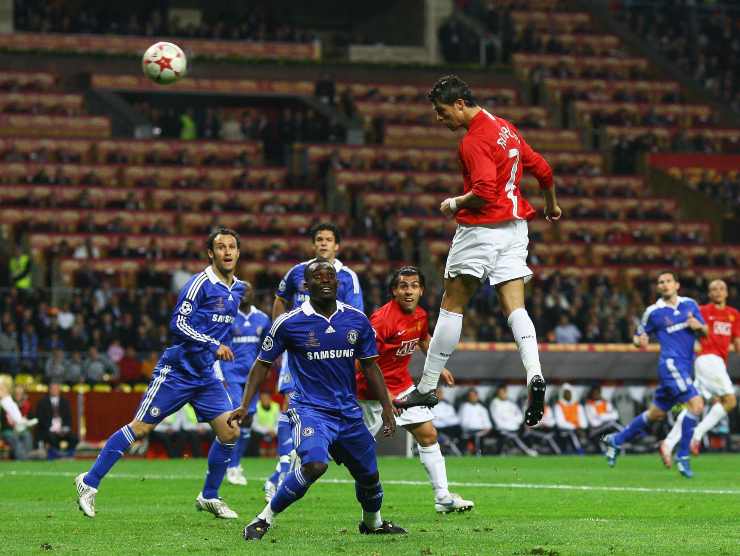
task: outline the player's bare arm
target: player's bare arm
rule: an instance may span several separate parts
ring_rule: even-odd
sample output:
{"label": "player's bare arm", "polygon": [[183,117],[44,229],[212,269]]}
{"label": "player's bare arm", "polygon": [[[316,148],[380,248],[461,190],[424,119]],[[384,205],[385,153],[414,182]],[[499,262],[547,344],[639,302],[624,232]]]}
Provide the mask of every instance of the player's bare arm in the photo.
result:
{"label": "player's bare arm", "polygon": [[288,301],[279,296],[276,295],[273,304],[272,313],[272,317],[273,323],[277,318],[277,317],[281,315],[287,311]]}
{"label": "player's bare arm", "polygon": [[267,375],[271,367],[271,364],[257,359],[253,365],[249,375],[248,380],[241,403],[240,407],[232,411],[226,421],[230,425],[234,422],[244,426],[248,426],[247,417],[249,404]]}
{"label": "player's bare arm", "polygon": [[546,220],[550,222],[559,220],[562,215],[562,211],[558,204],[554,184],[551,188],[543,190],[543,195],[545,202],[544,212]]}
{"label": "player's bare arm", "polygon": [[367,380],[371,396],[379,401],[382,407],[383,433],[386,437],[394,434],[396,429],[395,414],[401,414],[399,410],[393,407],[390,396],[381,371],[374,357],[372,358],[360,359],[360,367]]}
{"label": "player's bare arm", "polygon": [[448,198],[443,201],[440,206],[440,210],[445,217],[452,218],[457,211],[462,208],[473,209],[482,207],[486,204],[485,200],[477,196],[473,192],[469,192],[460,196]]}

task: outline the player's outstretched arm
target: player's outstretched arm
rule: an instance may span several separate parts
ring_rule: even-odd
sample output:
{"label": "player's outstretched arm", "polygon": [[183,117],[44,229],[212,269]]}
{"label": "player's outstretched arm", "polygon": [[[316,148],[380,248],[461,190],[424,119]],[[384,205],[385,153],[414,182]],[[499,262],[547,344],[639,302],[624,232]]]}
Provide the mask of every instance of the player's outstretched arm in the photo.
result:
{"label": "player's outstretched arm", "polygon": [[234,422],[240,425],[247,425],[246,421],[249,404],[271,368],[272,364],[257,359],[254,363],[250,371],[247,383],[241,403],[240,407],[232,411],[227,420],[229,426]]}
{"label": "player's outstretched arm", "polygon": [[381,371],[376,361],[375,357],[372,358],[360,359],[361,369],[367,380],[370,392],[371,399],[378,399],[382,407],[383,430],[384,436],[390,436],[394,434],[396,426],[395,417],[397,410],[393,407],[390,396]]}
{"label": "player's outstretched arm", "polygon": [[277,318],[277,317],[281,315],[287,311],[288,303],[286,300],[281,297],[276,295],[273,303],[272,314],[272,321],[274,322]]}

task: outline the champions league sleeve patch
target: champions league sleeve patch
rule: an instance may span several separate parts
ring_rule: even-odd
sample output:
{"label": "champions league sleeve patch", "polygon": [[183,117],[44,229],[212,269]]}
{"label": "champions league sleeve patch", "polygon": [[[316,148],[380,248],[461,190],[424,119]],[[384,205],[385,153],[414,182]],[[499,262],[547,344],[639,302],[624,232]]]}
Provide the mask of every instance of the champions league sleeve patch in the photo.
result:
{"label": "champions league sleeve patch", "polygon": [[182,303],[179,310],[179,313],[185,316],[191,314],[193,309],[192,304],[188,301],[186,300],[182,302]]}
{"label": "champions league sleeve patch", "polygon": [[273,346],[273,340],[270,336],[266,336],[263,342],[261,349],[266,352],[272,350]]}

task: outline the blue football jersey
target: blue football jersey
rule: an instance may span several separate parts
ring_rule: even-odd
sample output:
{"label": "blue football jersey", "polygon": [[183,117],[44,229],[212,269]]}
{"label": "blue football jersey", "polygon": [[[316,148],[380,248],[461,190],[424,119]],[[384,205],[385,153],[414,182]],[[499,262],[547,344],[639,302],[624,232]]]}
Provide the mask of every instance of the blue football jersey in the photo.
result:
{"label": "blue football jersey", "polygon": [[[309,297],[304,278],[304,267],[316,259],[312,259],[297,264],[289,270],[279,284],[276,295],[288,302],[289,310],[300,307]],[[337,293],[337,300],[363,311],[364,311],[364,302],[358,277],[353,271],[335,259],[334,266],[336,271],[338,284]]]}
{"label": "blue football jersey", "polygon": [[170,323],[170,330],[173,336],[173,345],[167,348],[162,357],[163,364],[200,376],[213,373],[213,365],[216,360],[216,352],[220,344],[227,342],[245,289],[245,283],[235,278],[230,288],[220,280],[209,266],[202,272],[191,277],[180,292]]}
{"label": "blue football jersey", "polygon": [[358,417],[362,413],[356,398],[355,360],[378,357],[374,330],[364,313],[342,302],[337,301],[337,310],[329,319],[315,312],[309,301],[305,301],[300,307],[282,315],[276,319],[264,340],[258,359],[270,364],[286,350],[291,356],[294,365],[291,369],[295,386],[291,399],[291,407],[307,407],[336,414]]}
{"label": "blue football jersey", "polygon": [[219,361],[220,368],[227,383],[245,385],[250,370],[259,352],[261,344],[270,327],[271,319],[266,314],[252,305],[248,313],[238,311],[232,330],[232,334],[228,344],[234,354],[234,361]]}
{"label": "blue football jersey", "polygon": [[678,297],[677,306],[670,306],[663,299],[659,299],[656,303],[650,306],[645,311],[638,332],[643,332],[654,335],[660,345],[660,362],[670,359],[682,361],[692,361],[694,357],[694,345],[696,338],[694,332],[688,327],[687,320],[690,313],[699,321],[705,323],[699,308],[693,299],[685,297]]}

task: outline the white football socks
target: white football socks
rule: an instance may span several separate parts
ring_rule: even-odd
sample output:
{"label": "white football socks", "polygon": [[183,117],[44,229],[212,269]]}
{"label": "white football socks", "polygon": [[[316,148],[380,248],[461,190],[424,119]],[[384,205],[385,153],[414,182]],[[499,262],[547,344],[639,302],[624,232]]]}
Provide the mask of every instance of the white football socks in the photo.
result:
{"label": "white football socks", "polygon": [[677,416],[674,425],[669,433],[664,440],[671,453],[680,440],[682,433],[682,422],[687,410],[683,409]]}
{"label": "white football socks", "polygon": [[710,430],[723,418],[728,414],[721,403],[715,403],[706,415],[696,427],[693,436],[693,440],[700,441],[706,433]]}
{"label": "white football socks", "polygon": [[269,524],[272,525],[275,515],[271,508],[270,502],[268,502],[264,509],[259,513],[257,517],[264,520]]}
{"label": "white football socks", "polygon": [[535,327],[525,308],[518,308],[511,312],[507,321],[511,329],[520,354],[521,359],[526,372],[526,383],[529,384],[533,377],[542,375]]}
{"label": "white football socks", "polygon": [[417,388],[420,393],[425,394],[436,389],[440,375],[450,357],[456,348],[461,336],[463,315],[440,309],[439,315],[426,357],[423,374]]}
{"label": "white football socks", "polygon": [[363,509],[362,516],[362,520],[369,529],[374,530],[380,528],[382,524],[382,520],[380,511],[374,512],[368,512]]}
{"label": "white football socks", "polygon": [[445,460],[438,443],[425,447],[418,445],[420,459],[425,468],[434,491],[436,501],[444,500],[449,497],[448,483]]}

